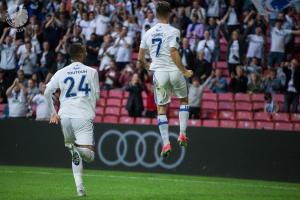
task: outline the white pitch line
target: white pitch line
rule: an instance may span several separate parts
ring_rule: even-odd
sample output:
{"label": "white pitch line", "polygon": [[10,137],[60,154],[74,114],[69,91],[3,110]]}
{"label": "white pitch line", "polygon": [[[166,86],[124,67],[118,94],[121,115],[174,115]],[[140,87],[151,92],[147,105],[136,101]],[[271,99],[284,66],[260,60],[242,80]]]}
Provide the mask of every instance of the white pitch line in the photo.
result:
{"label": "white pitch line", "polygon": [[[295,187],[290,187],[277,185],[277,186],[258,184],[247,184],[243,183],[241,184],[224,182],[222,181],[219,182],[215,181],[196,180],[180,179],[170,179],[166,178],[148,177],[131,176],[115,175],[111,175],[91,174],[84,174],[85,177],[100,177],[105,178],[120,179],[131,179],[138,180],[140,179],[152,181],[160,181],[173,182],[194,183],[201,183],[206,184],[234,186],[246,187],[251,188],[259,188],[270,189],[279,190],[296,191],[300,191],[300,186],[299,188]],[[56,173],[44,171],[26,171],[6,170],[2,170],[4,171],[0,171],[0,173],[6,173],[17,174],[19,173],[37,175],[56,175],[67,176],[71,176],[71,173]]]}

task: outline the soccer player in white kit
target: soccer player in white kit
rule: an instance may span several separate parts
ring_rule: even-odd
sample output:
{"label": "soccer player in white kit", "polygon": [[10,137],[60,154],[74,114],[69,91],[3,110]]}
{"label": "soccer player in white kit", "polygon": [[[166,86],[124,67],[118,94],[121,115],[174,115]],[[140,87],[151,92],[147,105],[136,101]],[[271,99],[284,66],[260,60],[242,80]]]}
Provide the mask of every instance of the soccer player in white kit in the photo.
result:
{"label": "soccer player in white kit", "polygon": [[[69,150],[72,156],[72,168],[78,196],[85,196],[85,192],[82,179],[83,164],[82,161],[89,162],[93,162],[95,153],[94,147],[93,128],[93,120],[95,116],[95,112],[96,102],[99,97],[99,81],[98,74],[96,70],[81,63],[85,60],[86,54],[86,49],[81,45],[75,44],[71,46],[69,53],[73,63],[56,72],[47,85],[45,93],[45,96],[48,102],[51,112],[51,116],[50,123],[56,124],[61,123],[62,130],[64,137],[65,145]],[[60,108],[58,114],[56,113],[52,99],[52,94],[58,89],[60,89]]]}
{"label": "soccer player in white kit", "polygon": [[[154,72],[153,78],[155,90],[154,92],[155,100],[158,110],[158,125],[163,141],[163,146],[161,154],[162,157],[168,157],[171,151],[171,147],[169,139],[168,120],[166,115],[167,111],[167,104],[169,104],[171,100],[171,93],[173,92],[180,100],[179,116],[180,124],[180,133],[178,139],[179,145],[186,147],[188,140],[186,136],[186,132],[189,115],[188,94],[188,88],[186,78],[192,77],[193,73],[191,70],[187,70],[183,65],[178,51],[180,40],[180,31],[169,24],[169,16],[171,12],[170,4],[165,1],[159,1],[156,8],[158,21],[159,23],[146,32],[141,41],[138,60],[144,67]],[[150,67],[145,60],[145,54],[147,50],[149,51],[152,61]]]}

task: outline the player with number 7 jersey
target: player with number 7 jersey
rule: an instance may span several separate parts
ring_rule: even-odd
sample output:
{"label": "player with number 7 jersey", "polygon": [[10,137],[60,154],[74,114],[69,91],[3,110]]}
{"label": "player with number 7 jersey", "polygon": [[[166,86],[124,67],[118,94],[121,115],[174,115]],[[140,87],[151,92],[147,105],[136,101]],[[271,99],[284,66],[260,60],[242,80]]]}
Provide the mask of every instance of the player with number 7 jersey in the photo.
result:
{"label": "player with number 7 jersey", "polygon": [[[96,102],[99,97],[99,81],[98,74],[96,70],[81,63],[85,60],[86,54],[85,46],[77,44],[73,44],[70,49],[70,56],[73,62],[68,66],[56,72],[47,85],[45,92],[45,96],[51,111],[51,116],[50,123],[58,124],[60,121],[64,138],[65,145],[71,153],[72,159],[72,168],[78,196],[85,196],[85,190],[84,190],[82,177],[83,165],[82,161],[89,162],[93,162],[95,153],[94,145],[93,120],[95,116]],[[58,114],[57,114],[52,101],[52,94],[58,89],[60,89],[60,108]]]}

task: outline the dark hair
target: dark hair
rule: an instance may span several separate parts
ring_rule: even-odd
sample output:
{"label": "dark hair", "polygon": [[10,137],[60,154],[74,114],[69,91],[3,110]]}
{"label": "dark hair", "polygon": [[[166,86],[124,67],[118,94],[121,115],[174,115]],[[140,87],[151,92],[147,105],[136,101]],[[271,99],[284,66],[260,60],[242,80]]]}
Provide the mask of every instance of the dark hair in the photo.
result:
{"label": "dark hair", "polygon": [[170,13],[171,13],[171,9],[170,4],[166,1],[159,1],[157,4],[156,13],[157,11],[157,16],[160,17],[164,18],[168,18]]}
{"label": "dark hair", "polygon": [[85,58],[86,53],[86,50],[84,46],[80,44],[76,43],[74,45],[73,43],[70,47],[69,52],[70,57],[72,60],[76,60],[80,59],[80,58],[83,54]]}
{"label": "dark hair", "polygon": [[268,100],[272,100],[272,94],[270,93],[265,93],[264,95],[264,99],[267,101]]}

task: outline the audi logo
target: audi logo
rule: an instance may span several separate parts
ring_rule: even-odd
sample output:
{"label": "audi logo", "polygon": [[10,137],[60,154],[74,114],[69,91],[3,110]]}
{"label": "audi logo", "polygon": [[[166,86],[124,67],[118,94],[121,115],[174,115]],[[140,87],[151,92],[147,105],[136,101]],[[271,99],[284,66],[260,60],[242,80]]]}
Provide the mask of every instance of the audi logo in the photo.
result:
{"label": "audi logo", "polygon": [[[100,137],[97,147],[99,157],[102,162],[108,166],[115,166],[121,164],[127,167],[134,167],[140,165],[146,168],[154,168],[159,166],[165,169],[171,169],[175,168],[181,164],[185,156],[185,148],[180,148],[179,156],[174,162],[170,163],[164,162],[160,155],[161,148],[162,144],[162,140],[159,134],[153,131],[149,131],[143,134],[132,130],[126,131],[124,134],[117,130],[109,130]],[[146,161],[146,156],[149,150],[149,141],[151,137],[154,139],[154,151],[149,153],[154,154],[154,161]],[[111,151],[117,156],[105,156],[103,146],[108,143],[112,148]],[[133,145],[134,151],[134,160],[130,161],[125,158],[128,153],[129,145]],[[136,142],[129,144],[128,139],[130,137],[136,138]],[[173,138],[177,139],[178,135],[171,132],[170,135],[170,139]],[[113,142],[115,137],[117,137],[116,144]]]}

